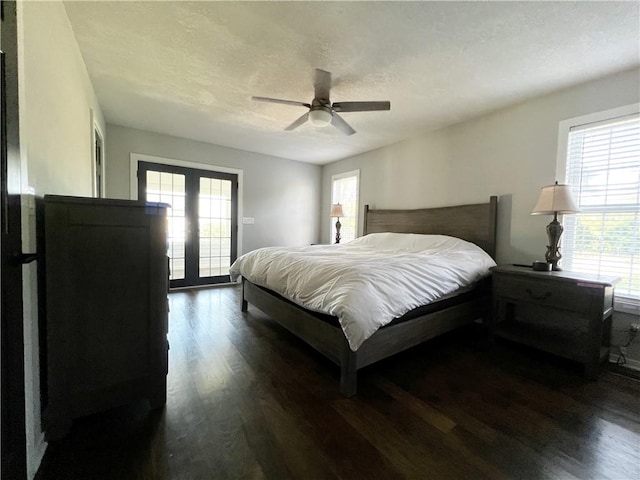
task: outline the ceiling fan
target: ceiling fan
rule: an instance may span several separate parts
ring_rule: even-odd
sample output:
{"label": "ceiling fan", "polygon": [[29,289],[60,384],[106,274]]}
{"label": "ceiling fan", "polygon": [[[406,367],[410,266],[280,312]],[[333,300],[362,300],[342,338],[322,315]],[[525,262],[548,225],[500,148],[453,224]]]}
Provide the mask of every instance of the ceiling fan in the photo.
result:
{"label": "ceiling fan", "polygon": [[331,124],[346,135],[351,135],[357,132],[337,113],[348,112],[356,112],[390,110],[390,101],[384,101],[336,102],[332,104],[330,101],[331,73],[320,69],[315,69],[314,88],[314,97],[311,104],[302,102],[255,96],[251,100],[305,107],[310,110],[304,114],[284,129],[288,131],[293,130],[308,121],[315,126],[324,127]]}

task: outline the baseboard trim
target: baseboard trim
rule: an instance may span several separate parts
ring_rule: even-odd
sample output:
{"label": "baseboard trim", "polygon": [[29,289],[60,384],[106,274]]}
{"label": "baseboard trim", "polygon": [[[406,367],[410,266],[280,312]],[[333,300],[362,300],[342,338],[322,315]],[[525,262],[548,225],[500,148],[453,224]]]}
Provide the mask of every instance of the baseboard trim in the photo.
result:
{"label": "baseboard trim", "polygon": [[[636,370],[640,371],[640,361],[633,359],[631,359],[627,357],[625,363],[622,364],[623,366]],[[609,362],[617,365],[618,361],[621,357],[620,355],[615,353],[611,353],[609,357]]]}

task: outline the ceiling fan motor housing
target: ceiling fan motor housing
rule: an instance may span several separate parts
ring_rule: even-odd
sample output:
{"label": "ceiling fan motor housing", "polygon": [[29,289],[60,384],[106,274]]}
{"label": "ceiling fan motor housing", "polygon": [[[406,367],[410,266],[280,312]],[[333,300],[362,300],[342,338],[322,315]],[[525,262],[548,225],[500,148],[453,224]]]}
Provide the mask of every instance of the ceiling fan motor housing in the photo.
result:
{"label": "ceiling fan motor housing", "polygon": [[323,104],[316,99],[314,99],[309,113],[309,120],[311,124],[317,127],[323,127],[328,125],[332,122],[333,116],[332,110],[329,104]]}

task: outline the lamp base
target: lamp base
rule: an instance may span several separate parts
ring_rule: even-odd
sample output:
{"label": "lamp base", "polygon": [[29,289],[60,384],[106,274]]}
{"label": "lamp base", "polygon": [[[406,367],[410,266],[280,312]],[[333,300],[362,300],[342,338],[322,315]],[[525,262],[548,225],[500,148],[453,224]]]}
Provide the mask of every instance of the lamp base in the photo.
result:
{"label": "lamp base", "polygon": [[335,244],[339,244],[340,242],[341,236],[340,234],[341,224],[338,217],[335,225],[336,227],[336,231]]}
{"label": "lamp base", "polygon": [[557,213],[556,213],[552,222],[547,225],[546,229],[549,242],[545,256],[546,261],[552,265],[552,271],[561,271],[561,268],[557,265],[562,256],[559,250],[559,244],[560,238],[563,232],[563,228],[557,219]]}

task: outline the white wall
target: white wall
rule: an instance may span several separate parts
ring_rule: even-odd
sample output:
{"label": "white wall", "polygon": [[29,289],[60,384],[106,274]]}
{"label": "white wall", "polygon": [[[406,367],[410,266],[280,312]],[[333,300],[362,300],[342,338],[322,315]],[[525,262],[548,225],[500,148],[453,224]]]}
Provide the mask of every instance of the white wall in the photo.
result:
{"label": "white wall", "polygon": [[104,132],[104,119],[62,2],[48,2],[21,2],[19,12],[22,22],[21,44],[23,57],[22,68],[21,137],[23,150],[26,154],[28,167],[28,185],[38,193],[92,196],[92,130],[91,109],[95,112],[97,122]]}
{"label": "white wall", "polygon": [[255,218],[254,225],[243,225],[242,253],[265,246],[284,245],[306,245],[317,242],[319,235],[318,223],[320,204],[320,190],[321,166],[308,164],[219,146],[130,128],[107,124],[107,146],[106,175],[107,197],[130,199],[130,154],[135,153],[178,160],[238,169],[243,171],[242,200],[243,209],[241,216]]}
{"label": "white wall", "polygon": [[[361,217],[364,203],[376,208],[414,208],[484,202],[491,195],[499,195],[497,249],[497,263],[527,263],[544,258],[547,241],[545,229],[551,217],[529,215],[543,186],[555,181],[559,122],[563,120],[638,102],[640,98],[640,70],[631,70],[535,99],[465,122],[384,148],[327,165],[323,169],[323,188],[322,216],[328,216],[330,205],[330,179],[333,174],[360,168],[360,202]],[[638,316],[615,312],[613,326],[613,346],[627,343],[629,322],[638,322]],[[640,341],[629,347],[628,357],[634,365],[640,366]],[[322,221],[321,236],[326,241],[329,237],[329,224]]]}
{"label": "white wall", "polygon": [[[21,2],[17,4],[19,71],[20,127],[22,162],[22,191],[40,196],[53,193],[71,195],[88,196],[92,194],[92,112],[99,127],[104,131],[104,120],[62,1],[46,2]],[[28,470],[30,477],[34,476],[45,450],[45,445],[41,431],[38,344],[36,264],[24,266],[24,301],[26,412]],[[23,252],[35,251],[35,223],[32,196],[23,199]]]}
{"label": "white wall", "polygon": [[[638,102],[640,95],[640,71],[625,72],[532,100],[462,123],[390,146],[327,165],[323,168],[322,205],[323,217],[328,216],[330,204],[330,177],[334,174],[359,168],[361,172],[360,201],[361,216],[364,203],[377,208],[414,208],[472,203],[487,201],[490,195],[500,195],[497,258],[499,263],[526,263],[543,258],[547,241],[544,227],[551,219],[547,217],[530,215],[542,186],[550,184],[555,180],[558,128],[561,120]],[[329,224],[323,221],[321,233],[324,240],[329,238]]]}

